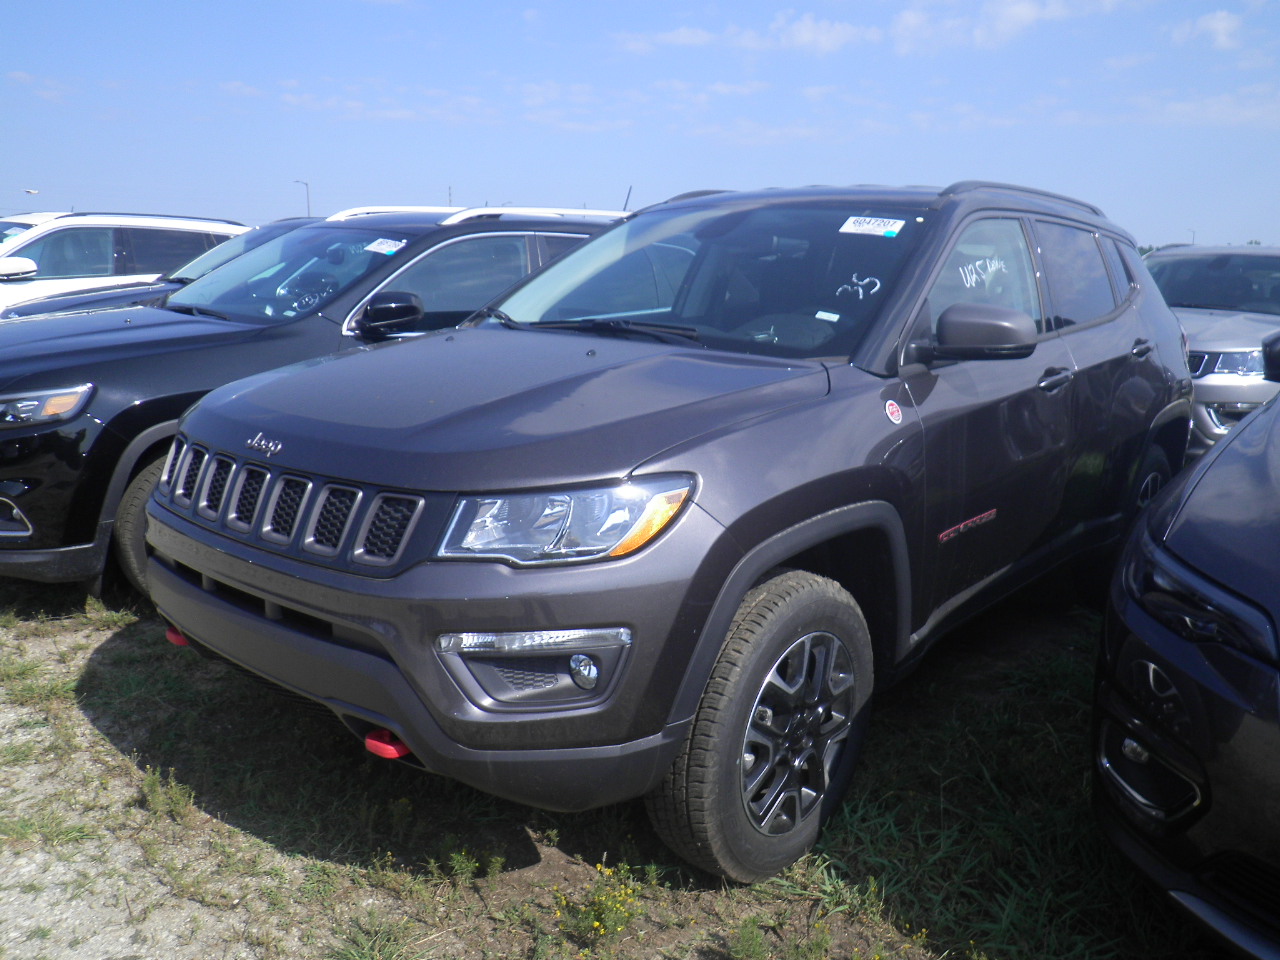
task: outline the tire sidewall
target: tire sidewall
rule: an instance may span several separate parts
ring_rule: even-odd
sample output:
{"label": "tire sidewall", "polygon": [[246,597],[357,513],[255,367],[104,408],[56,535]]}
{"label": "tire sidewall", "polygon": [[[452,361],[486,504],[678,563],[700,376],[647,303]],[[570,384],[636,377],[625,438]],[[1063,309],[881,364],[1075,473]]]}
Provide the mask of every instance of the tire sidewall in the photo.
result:
{"label": "tire sidewall", "polygon": [[[737,879],[755,879],[777,873],[805,854],[815,841],[822,823],[839,804],[850,778],[865,731],[872,684],[871,650],[866,624],[852,599],[832,582],[810,577],[793,603],[787,603],[764,618],[765,627],[753,637],[746,656],[729,672],[721,703],[705,704],[703,709],[718,709],[721,704],[728,705],[722,723],[727,735],[715,747],[712,775],[721,804],[714,843],[721,863],[737,865],[731,874]],[[779,658],[800,638],[815,632],[829,632],[842,641],[853,663],[854,687],[850,729],[822,802],[785,836],[767,836],[754,826],[742,802],[742,743],[761,688]],[[749,617],[759,590],[748,595],[736,624]],[[742,634],[736,629],[730,633],[730,642]]]}

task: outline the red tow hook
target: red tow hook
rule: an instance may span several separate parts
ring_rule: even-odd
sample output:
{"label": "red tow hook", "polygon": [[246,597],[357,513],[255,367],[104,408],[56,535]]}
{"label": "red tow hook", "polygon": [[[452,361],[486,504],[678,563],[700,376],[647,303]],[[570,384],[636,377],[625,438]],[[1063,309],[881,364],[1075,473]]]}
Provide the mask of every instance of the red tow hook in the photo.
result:
{"label": "red tow hook", "polygon": [[369,752],[386,759],[399,759],[411,754],[410,748],[390,731],[386,729],[376,729],[367,734],[364,740],[365,747]]}
{"label": "red tow hook", "polygon": [[190,642],[183,633],[171,624],[166,631],[165,637],[172,645],[183,647],[189,646]]}

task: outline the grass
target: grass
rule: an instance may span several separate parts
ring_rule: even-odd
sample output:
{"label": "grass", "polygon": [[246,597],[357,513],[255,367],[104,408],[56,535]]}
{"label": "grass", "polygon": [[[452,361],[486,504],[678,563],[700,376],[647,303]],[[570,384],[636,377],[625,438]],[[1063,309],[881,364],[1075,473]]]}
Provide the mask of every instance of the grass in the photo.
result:
{"label": "grass", "polygon": [[[1014,604],[993,612],[932,653],[918,673],[880,698],[854,789],[816,851],[778,878],[750,887],[727,886],[682,866],[654,839],[638,803],[573,816],[531,810],[369,755],[334,720],[286,699],[226,667],[165,643],[161,625],[138,604],[102,604],[66,590],[0,588],[0,706],[17,713],[0,749],[0,785],[30,773],[29,793],[0,803],[0,846],[44,849],[101,873],[96,889],[119,884],[134,924],[152,923],[152,905],[174,897],[191,909],[190,938],[212,956],[230,942],[251,945],[251,956],[360,960],[417,960],[428,957],[570,957],[824,960],[837,957],[996,960],[1197,957],[1194,934],[1099,838],[1089,812],[1089,705],[1096,619],[1082,609],[1045,613]],[[162,892],[128,888],[139,860]]]}

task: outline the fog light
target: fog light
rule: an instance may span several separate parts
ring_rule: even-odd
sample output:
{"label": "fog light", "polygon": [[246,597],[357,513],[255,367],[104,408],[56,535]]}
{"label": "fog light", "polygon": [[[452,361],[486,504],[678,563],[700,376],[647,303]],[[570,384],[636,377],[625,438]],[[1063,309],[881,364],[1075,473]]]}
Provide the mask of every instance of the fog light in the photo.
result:
{"label": "fog light", "polygon": [[570,659],[570,674],[575,684],[585,690],[593,690],[597,684],[599,677],[599,669],[596,663],[591,657],[581,654],[574,654]]}

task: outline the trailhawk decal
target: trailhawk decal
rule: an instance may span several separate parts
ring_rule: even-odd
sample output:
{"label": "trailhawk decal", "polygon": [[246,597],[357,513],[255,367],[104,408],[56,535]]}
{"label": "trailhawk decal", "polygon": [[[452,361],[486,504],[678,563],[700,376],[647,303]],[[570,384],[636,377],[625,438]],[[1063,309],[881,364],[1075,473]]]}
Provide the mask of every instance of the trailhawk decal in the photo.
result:
{"label": "trailhawk decal", "polygon": [[944,543],[963,533],[996,519],[997,509],[993,509],[963,522],[939,534],[938,539],[939,543]]}

